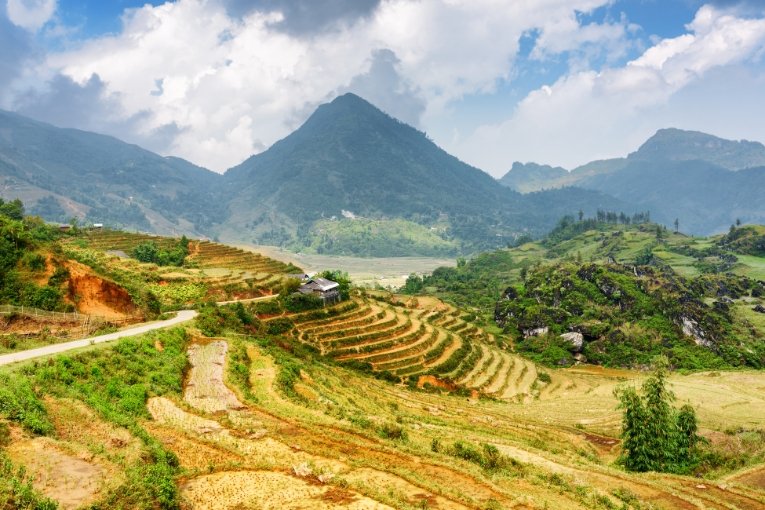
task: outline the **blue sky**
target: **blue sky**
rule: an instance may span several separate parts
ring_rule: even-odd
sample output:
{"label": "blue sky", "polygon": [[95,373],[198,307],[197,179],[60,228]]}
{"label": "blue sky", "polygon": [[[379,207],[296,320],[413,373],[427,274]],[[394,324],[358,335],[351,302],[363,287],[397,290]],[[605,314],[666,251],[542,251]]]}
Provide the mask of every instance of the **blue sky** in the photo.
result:
{"label": "blue sky", "polygon": [[0,0],[0,107],[59,125],[102,132],[221,171],[264,149],[299,126],[317,105],[352,90],[392,115],[420,128],[448,151],[498,177],[517,160],[574,167],[593,159],[620,156],[633,150],[657,129],[670,126],[706,131],[723,137],[765,140],[765,95],[765,8],[761,1],[633,0],[538,0],[531,2],[488,0],[185,0],[158,2],[69,0]]}

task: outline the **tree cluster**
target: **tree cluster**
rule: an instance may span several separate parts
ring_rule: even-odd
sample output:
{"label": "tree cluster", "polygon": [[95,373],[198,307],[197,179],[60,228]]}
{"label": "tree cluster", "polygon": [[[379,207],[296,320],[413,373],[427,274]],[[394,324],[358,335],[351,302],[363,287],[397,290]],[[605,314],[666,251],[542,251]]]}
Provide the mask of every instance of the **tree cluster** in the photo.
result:
{"label": "tree cluster", "polygon": [[650,471],[684,474],[691,472],[699,463],[699,447],[703,440],[698,434],[697,420],[694,409],[687,404],[678,409],[670,405],[675,396],[667,387],[666,377],[668,361],[664,358],[657,358],[654,373],[643,383],[641,396],[634,387],[619,388],[615,393],[620,402],[620,407],[624,410],[622,426],[623,453],[620,460],[628,470],[641,472]]}
{"label": "tree cluster", "polygon": [[160,266],[182,266],[189,253],[188,246],[189,242],[185,235],[178,241],[177,245],[169,249],[165,249],[159,246],[156,242],[148,241],[140,244],[133,249],[132,256],[139,261],[149,263],[154,263]]}

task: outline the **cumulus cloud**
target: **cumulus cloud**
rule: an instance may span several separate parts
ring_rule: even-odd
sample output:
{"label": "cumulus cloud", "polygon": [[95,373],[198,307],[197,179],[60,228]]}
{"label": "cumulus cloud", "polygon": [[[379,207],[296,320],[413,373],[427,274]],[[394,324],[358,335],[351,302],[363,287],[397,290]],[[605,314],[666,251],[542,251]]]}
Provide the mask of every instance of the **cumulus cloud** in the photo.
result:
{"label": "cumulus cloud", "polygon": [[[354,91],[394,116],[433,132],[432,122],[449,122],[452,110],[466,97],[489,96],[501,101],[502,87],[516,79],[516,63],[523,34],[536,34],[529,59],[542,64],[551,59],[569,60],[567,75],[529,94],[506,122],[483,126],[470,136],[438,141],[464,159],[499,173],[516,158],[568,164],[601,152],[603,147],[619,147],[616,137],[632,142],[642,120],[639,113],[658,108],[678,92],[720,66],[734,65],[755,57],[761,45],[762,19],[744,17],[739,9],[702,7],[683,36],[659,42],[625,66],[622,61],[634,52],[634,26],[626,19],[582,23],[583,15],[609,4],[611,0],[536,0],[532,3],[506,0],[180,0],[125,11],[121,32],[63,47],[68,50],[50,53],[42,65],[27,66],[23,75],[4,87],[5,105],[56,123],[101,131],[221,171],[260,151],[299,126],[317,105],[344,91]],[[36,0],[41,9],[52,0]]]}
{"label": "cumulus cloud", "polygon": [[19,26],[31,31],[36,31],[46,24],[53,16],[56,10],[57,4],[57,0],[7,0],[6,6],[8,17],[15,25]]}
{"label": "cumulus cloud", "polygon": [[311,35],[329,29],[339,29],[371,14],[379,6],[380,0],[224,0],[227,11],[234,16],[244,16],[255,11],[271,11],[281,13],[281,17],[272,23],[273,27],[298,36]]}
{"label": "cumulus cloud", "polygon": [[335,95],[339,95],[346,92],[352,92],[364,98],[394,117],[413,126],[419,126],[421,116],[425,110],[425,100],[419,96],[417,90],[403,77],[399,73],[397,67],[401,62],[392,51],[387,49],[375,50],[370,59],[370,66],[368,71],[353,78],[348,86],[340,89]]}
{"label": "cumulus cloud", "polygon": [[[765,19],[739,17],[721,12],[709,5],[699,9],[686,34],[661,41],[622,67],[609,68],[599,72],[589,70],[567,74],[550,86],[544,86],[528,94],[518,105],[510,119],[499,124],[483,126],[466,139],[454,142],[459,151],[472,162],[499,175],[508,169],[513,160],[535,161],[571,167],[598,157],[620,156],[632,149],[656,129],[667,126],[657,123],[668,121],[660,112],[667,107],[673,96],[688,86],[702,80],[712,70],[760,59],[765,45]],[[712,102],[694,108],[714,108]],[[489,152],[489,146],[497,148]]]}
{"label": "cumulus cloud", "polygon": [[15,79],[19,76],[23,64],[34,52],[33,44],[30,35],[23,29],[14,24],[6,17],[4,12],[0,11],[0,47],[2,50],[0,53],[0,105],[3,99],[3,93],[12,82]]}
{"label": "cumulus cloud", "polygon": [[77,83],[67,76],[57,74],[41,90],[29,90],[16,99],[16,110],[21,114],[62,127],[70,127],[100,133],[105,133],[154,151],[162,151],[182,132],[175,123],[155,126],[151,121],[152,114],[147,111],[140,111],[131,115],[124,115],[118,95],[108,93],[104,84],[98,75],[93,75],[82,84]]}
{"label": "cumulus cloud", "polygon": [[[510,78],[521,35],[534,27],[550,33],[565,20],[575,19],[575,11],[591,11],[609,0],[574,0],[563,5],[559,0],[538,0],[532,9],[523,3],[492,0],[398,0],[353,2],[342,0],[324,2],[325,12],[312,2],[261,1],[255,2],[181,0],[156,6],[147,5],[124,13],[122,32],[86,42],[72,51],[51,54],[36,81],[45,83],[61,73],[86,91],[94,74],[100,78],[99,100],[119,103],[104,108],[127,121],[140,115],[141,123],[126,122],[145,133],[177,125],[177,135],[160,152],[175,154],[220,171],[265,148],[297,127],[316,105],[347,89],[361,94],[390,113],[416,125],[428,112],[441,111],[465,95],[495,91],[498,82]],[[622,29],[591,27],[582,40],[617,40]],[[301,16],[316,23],[300,27]],[[551,36],[542,43],[555,51]],[[112,128],[111,133],[122,135],[122,131]]]}

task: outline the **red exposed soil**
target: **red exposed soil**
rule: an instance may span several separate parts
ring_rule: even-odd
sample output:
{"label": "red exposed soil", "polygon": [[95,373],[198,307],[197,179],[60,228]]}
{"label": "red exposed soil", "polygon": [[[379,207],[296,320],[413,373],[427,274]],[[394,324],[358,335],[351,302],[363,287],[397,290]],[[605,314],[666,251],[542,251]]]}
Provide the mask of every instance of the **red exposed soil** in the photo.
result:
{"label": "red exposed soil", "polygon": [[68,293],[68,297],[74,302],[81,313],[97,315],[109,318],[123,318],[127,316],[136,314],[138,310],[127,291],[116,284],[94,274],[91,269],[84,265],[70,260],[66,266],[70,273]]}
{"label": "red exposed soil", "polygon": [[423,388],[427,384],[433,387],[444,389],[451,392],[455,391],[459,388],[456,384],[445,381],[438,378],[432,375],[424,375],[419,377],[417,384],[417,388]]}

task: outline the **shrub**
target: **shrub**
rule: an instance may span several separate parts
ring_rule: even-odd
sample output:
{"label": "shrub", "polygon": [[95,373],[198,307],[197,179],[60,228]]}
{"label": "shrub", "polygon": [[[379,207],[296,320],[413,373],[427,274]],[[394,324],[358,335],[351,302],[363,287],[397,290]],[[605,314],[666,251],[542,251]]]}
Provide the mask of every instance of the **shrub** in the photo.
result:
{"label": "shrub", "polygon": [[294,327],[294,323],[288,318],[277,318],[266,323],[266,332],[271,335],[280,335],[289,331]]}
{"label": "shrub", "polygon": [[619,388],[614,392],[620,401],[620,407],[624,409],[622,427],[623,451],[620,461],[629,471],[649,471],[668,472],[681,474],[690,472],[699,462],[698,444],[703,440],[697,434],[697,426],[695,412],[688,404],[678,410],[669,405],[675,396],[666,387],[667,366],[668,362],[666,358],[661,357],[656,360],[654,373],[643,383],[641,396],[634,388]]}
{"label": "shrub", "polygon": [[321,308],[323,307],[323,300],[319,297],[311,294],[293,293],[282,298],[282,302],[284,307],[287,311],[295,313]]}
{"label": "shrub", "polygon": [[53,426],[49,420],[46,410],[42,402],[37,396],[28,380],[19,376],[12,375],[8,376],[0,376],[0,414],[10,420],[15,421],[31,432],[42,435],[48,434],[53,431]]}
{"label": "shrub", "polygon": [[397,424],[385,423],[378,427],[378,435],[383,438],[403,441],[407,441],[407,434],[404,428]]}

